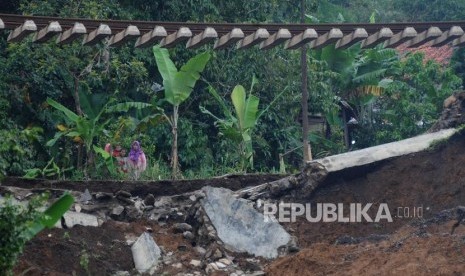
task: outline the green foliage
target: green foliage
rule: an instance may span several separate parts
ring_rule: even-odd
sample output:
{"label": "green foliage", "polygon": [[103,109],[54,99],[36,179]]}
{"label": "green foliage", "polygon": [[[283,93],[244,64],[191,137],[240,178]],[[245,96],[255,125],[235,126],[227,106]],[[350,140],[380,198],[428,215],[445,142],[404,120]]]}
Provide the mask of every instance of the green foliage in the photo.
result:
{"label": "green foliage", "polygon": [[231,95],[232,103],[235,111],[235,115],[231,112],[223,100],[212,86],[209,87],[210,94],[215,98],[222,108],[226,119],[221,119],[214,115],[203,107],[200,107],[202,112],[211,116],[216,119],[215,124],[220,128],[220,134],[233,141],[237,146],[240,158],[239,167],[240,170],[245,172],[248,167],[253,168],[253,158],[252,135],[254,129],[259,119],[283,93],[283,91],[262,111],[258,113],[259,98],[253,95],[252,94],[252,90],[257,81],[255,77],[253,77],[252,84],[247,97],[244,87],[240,85],[235,86]]}
{"label": "green foliage", "polygon": [[250,93],[247,99],[244,87],[240,85],[237,85],[231,94],[231,98],[235,111],[235,117],[228,109],[223,101],[213,87],[208,88],[210,92],[220,104],[223,108],[224,115],[226,116],[226,119],[220,119],[204,108],[201,108],[202,112],[210,115],[216,119],[215,123],[220,129],[220,133],[227,138],[232,140],[237,146],[240,158],[239,167],[240,171],[246,171],[247,167],[253,168],[253,156],[252,139],[251,135],[258,119],[258,109],[259,99]]}
{"label": "green foliage", "polygon": [[422,0],[397,0],[392,2],[392,8],[395,10],[401,11],[398,17],[393,19],[407,21],[449,21],[462,20],[463,18],[461,11],[465,10],[465,2],[458,0],[443,1],[437,0],[430,0],[426,1]]}
{"label": "green foliage", "polygon": [[211,141],[208,135],[204,130],[210,126],[206,123],[200,122],[194,119],[180,118],[179,127],[180,130],[179,139],[184,142],[179,145],[179,159],[181,164],[187,168],[182,173],[193,175],[197,173],[191,170],[197,170],[201,171],[205,168],[212,167],[215,165],[211,147]]}
{"label": "green foliage", "polygon": [[341,153],[345,151],[345,145],[341,142],[343,138],[343,134],[342,129],[334,129],[333,133],[332,133],[331,137],[327,138],[317,133],[311,133],[309,139],[312,144],[312,149],[314,153],[314,158],[319,159],[317,158],[322,158],[331,155]]}
{"label": "green foliage", "polygon": [[[347,126],[348,117],[345,122],[343,117],[340,113],[348,112],[349,109],[353,115],[359,121],[371,121],[372,105],[375,98],[381,94],[384,90],[393,81],[386,78],[395,71],[394,66],[398,61],[397,53],[392,49],[383,49],[377,48],[366,50],[362,50],[360,45],[357,44],[345,50],[338,50],[332,45],[326,47],[311,54],[309,65],[319,65],[314,67],[314,71],[320,72],[319,75],[310,78],[317,79],[315,83],[326,89],[320,89],[321,92],[326,91],[326,98],[320,98],[322,108],[318,111],[323,113],[331,130],[326,136],[330,140],[334,139],[331,132],[336,132],[343,126],[345,134],[342,137],[345,145],[348,149],[350,145],[349,130]],[[340,151],[339,142],[335,141],[335,145],[328,146],[329,141],[324,142],[320,139],[313,139],[313,144],[317,144],[316,147],[323,146],[325,154],[337,153]]]}
{"label": "green foliage", "polygon": [[79,263],[82,268],[86,271],[87,275],[90,275],[89,264],[89,255],[86,250],[83,250],[80,255],[80,258]]}
{"label": "green foliage", "polygon": [[159,71],[163,79],[163,82],[165,94],[165,100],[174,106],[178,106],[186,100],[190,95],[197,81],[200,77],[200,73],[203,71],[211,56],[210,53],[206,52],[199,54],[192,58],[178,71],[172,60],[171,60],[167,49],[162,48],[155,46],[153,50]]}
{"label": "green foliage", "polygon": [[172,127],[172,133],[173,137],[172,144],[171,162],[172,168],[172,177],[176,178],[180,175],[178,157],[178,129],[179,105],[188,99],[197,81],[200,77],[200,73],[204,70],[206,65],[210,59],[211,55],[207,52],[201,53],[188,60],[186,64],[178,71],[173,61],[169,58],[169,53],[167,49],[163,49],[158,46],[154,46],[153,51],[158,69],[163,79],[165,100],[173,106],[173,112],[171,116],[164,115]]}
{"label": "green foliage", "polygon": [[456,75],[460,77],[462,80],[462,86],[465,82],[465,48],[460,48],[456,50],[455,50],[450,62],[453,69]]}
{"label": "green foliage", "polygon": [[[152,106],[150,104],[138,102],[128,102],[112,105],[113,100],[111,100],[101,107],[99,111],[95,110],[95,107],[92,107],[89,101],[83,100],[83,107],[85,107],[87,116],[80,116],[75,113],[61,104],[48,97],[47,103],[62,113],[65,119],[70,122],[71,127],[59,126],[60,131],[56,133],[54,138],[48,141],[46,145],[50,147],[52,146],[63,136],[71,137],[76,141],[82,141],[85,146],[88,159],[88,164],[93,162],[93,150],[95,151],[95,145],[94,145],[96,138],[103,136],[106,132],[105,128],[110,123],[110,119],[103,120],[100,118],[105,114],[128,111],[131,108],[141,109]],[[112,168],[107,166],[112,174],[117,171]],[[107,165],[111,162],[106,158],[104,158]],[[81,99],[86,99],[86,97],[82,95]],[[97,153],[102,154],[97,149]]]}
{"label": "green foliage", "polygon": [[[21,129],[30,124],[43,126],[45,141],[52,139],[58,123],[64,122],[59,114],[43,107],[47,97],[52,98],[79,115],[74,95],[76,89],[81,93],[114,95],[120,101],[131,101],[150,102],[155,105],[150,108],[158,113],[151,113],[147,110],[140,112],[130,112],[132,122],[125,116],[107,116],[112,120],[94,142],[102,144],[108,140],[126,140],[130,137],[148,136],[155,137],[144,144],[144,150],[157,148],[157,155],[165,162],[169,162],[171,138],[157,125],[167,120],[156,108],[160,106],[166,108],[166,101],[160,98],[160,94],[151,90],[152,80],[161,83],[160,77],[156,72],[155,61],[150,51],[136,49],[131,45],[111,49],[103,44],[92,47],[84,47],[79,42],[60,47],[54,42],[37,45],[26,39],[20,43],[10,44],[0,41],[0,71],[0,89],[5,92],[0,97],[11,103],[11,111],[6,110],[7,116],[16,110],[21,110],[21,114],[14,119]],[[195,2],[189,1],[119,1],[107,0],[99,1],[89,0],[65,2],[59,0],[37,1],[21,1],[19,13],[41,15],[88,18],[135,19],[143,20],[227,22],[294,22],[300,6],[293,3],[280,1],[243,1],[227,3],[212,1]],[[255,91],[262,103],[267,104],[287,85],[298,86],[294,69],[297,60],[290,51],[279,50],[279,54],[274,50],[269,51],[270,56],[265,56],[257,49],[240,52],[230,49],[214,53],[215,57],[202,75],[213,84],[231,91],[236,83],[241,83],[255,72],[263,82]],[[183,142],[178,148],[188,151],[179,155],[184,170],[198,170],[202,165],[192,160],[197,151],[184,145],[191,144],[206,144],[215,165],[229,165],[231,158],[226,156],[228,147],[222,147],[219,139],[213,140],[214,144],[204,143],[205,139],[215,135],[216,129],[206,124],[207,118],[194,106],[209,105],[214,101],[207,93],[199,93],[205,86],[197,85],[190,96],[180,108],[180,113],[193,119],[192,136],[179,135]],[[266,115],[257,127],[257,143],[264,143],[257,151],[256,165],[264,168],[275,161],[273,157],[278,144],[287,144],[288,135],[281,133],[277,136],[271,126],[277,129],[293,124],[299,110],[294,103],[299,91],[291,89],[289,95],[292,99],[275,104],[277,109],[286,111],[288,116],[273,112]],[[60,168],[76,164],[78,156],[74,141],[59,139],[53,149],[35,145],[33,149],[44,156],[28,159],[32,163],[25,168],[43,168],[53,156]],[[185,64],[192,55],[192,51],[177,47],[171,50],[174,64]],[[113,125],[125,121],[124,131],[120,131]],[[90,116],[82,105],[84,115]],[[35,164],[34,160],[40,160],[40,164]],[[82,172],[74,171],[75,176]]]}
{"label": "green foliage", "polygon": [[102,122],[99,120],[105,109],[103,109],[97,114],[91,114],[95,116],[93,117],[80,116],[75,113],[59,103],[48,97],[47,103],[51,106],[60,111],[64,114],[66,119],[68,119],[72,127],[68,128],[64,127],[63,130],[56,133],[53,139],[48,141],[46,145],[50,147],[54,145],[58,139],[64,136],[71,137],[76,140],[81,141],[84,143],[88,157],[91,158],[91,154],[92,148],[95,138],[102,134],[105,127],[109,122],[109,120]]}
{"label": "green foliage", "polygon": [[409,56],[399,64],[398,70],[393,77],[393,81],[388,87],[380,98],[376,100],[374,104],[377,112],[373,112],[373,122],[362,122],[362,125],[357,128],[355,141],[358,147],[364,147],[403,139],[417,135],[429,129],[434,123],[441,113],[443,100],[449,96],[455,91],[461,87],[461,79],[454,75],[451,69],[444,69],[438,64],[432,61],[424,62],[422,53],[416,53]]}
{"label": "green foliage", "polygon": [[0,237],[1,241],[0,245],[0,270],[8,275],[12,275],[12,271],[17,259],[22,252],[24,245],[28,239],[26,233],[28,226],[33,221],[39,219],[42,215],[37,209],[45,204],[46,198],[43,196],[32,199],[26,207],[13,202],[12,196],[8,196],[2,199],[0,211]]}
{"label": "green foliage", "polygon": [[[121,174],[119,173],[117,168],[115,165],[115,161],[111,154],[106,151],[103,149],[94,145],[93,144],[93,148],[94,152],[98,154],[103,159],[103,163],[108,171],[110,177],[113,178],[121,178]],[[97,163],[97,171],[98,169],[99,165]]]}
{"label": "green foliage", "polygon": [[[35,126],[41,126],[43,130],[44,141],[48,141],[54,136],[57,118],[55,113],[45,108],[44,103],[48,97],[55,99],[77,114],[81,115],[78,109],[80,97],[75,97],[75,93],[98,94],[117,94],[120,101],[144,101],[150,90],[150,84],[147,80],[148,71],[143,61],[150,58],[150,53],[134,55],[134,47],[109,48],[105,45],[99,45],[95,47],[85,47],[79,41],[69,45],[61,46],[52,41],[38,45],[33,43],[29,37],[20,43],[5,43],[5,37],[1,36],[0,42],[0,112],[3,118],[11,117],[11,123],[1,129],[15,131]],[[121,9],[118,2],[113,0],[96,1],[92,0],[74,1],[48,0],[50,1],[24,0],[16,6],[20,10],[13,12],[22,14],[105,19],[130,19],[128,12]],[[9,161],[6,166],[7,173],[20,176],[25,168],[42,168],[53,156],[60,167],[69,167],[77,156],[72,143],[60,143],[54,148],[47,148],[40,145],[32,144],[28,145],[34,156],[30,158],[22,158],[24,166],[18,167],[17,162]],[[4,102],[9,104],[3,107]]]}
{"label": "green foliage", "polygon": [[26,170],[33,167],[37,164],[40,164],[41,159],[37,151],[38,148],[43,139],[42,134],[44,129],[37,127],[32,127],[21,130],[16,128],[8,129],[0,129],[0,175],[21,175]]}
{"label": "green foliage", "polygon": [[59,179],[60,179],[64,172],[68,171],[73,169],[73,167],[67,168],[62,170],[55,162],[53,157],[46,165],[43,169],[35,168],[25,170],[26,174],[23,177],[27,179],[34,179],[40,177],[44,178],[55,177]]}
{"label": "green foliage", "polygon": [[374,14],[376,17],[376,22],[408,22],[431,21],[447,21],[462,20],[461,10],[465,9],[465,3],[460,0],[443,1],[439,0],[353,0],[349,1],[341,0],[321,0],[316,3],[315,17],[324,19],[323,22],[329,22],[333,23],[338,21],[342,17],[347,22],[361,22],[372,23]]}
{"label": "green foliage", "polygon": [[[230,150],[238,143],[217,135],[219,129],[210,124],[211,116],[199,111],[198,106],[208,107],[212,114],[223,114],[224,109],[210,93],[202,93],[207,87],[205,83],[195,83],[199,75],[183,73],[175,65],[187,64],[195,54],[211,55],[208,66],[200,67],[203,79],[219,90],[219,97],[225,99],[238,83],[244,83],[252,74],[262,81],[254,86],[254,96],[260,99],[260,105],[267,106],[286,88],[284,100],[275,102],[272,110],[263,114],[254,126],[253,137],[254,171],[267,171],[280,166],[280,154],[292,151],[282,159],[292,169],[300,166],[301,152],[291,150],[301,146],[299,51],[288,51],[278,47],[264,52],[255,47],[242,52],[232,48],[219,51],[207,51],[212,45],[207,45],[198,50],[187,50],[182,46],[170,49],[171,58],[165,53],[159,67],[152,51],[134,48],[131,44],[121,47],[108,47],[105,42],[89,48],[78,41],[68,45],[58,45],[53,41],[38,45],[27,38],[19,43],[6,43],[6,36],[0,36],[0,118],[0,172],[5,175],[23,175],[26,170],[38,176],[53,168],[53,164],[46,165],[53,158],[62,176],[64,168],[75,168],[68,176],[83,177],[78,154],[84,140],[90,141],[83,154],[97,155],[94,161],[98,169],[108,170],[108,161],[92,147],[110,142],[128,148],[132,140],[140,140],[153,168],[153,178],[166,177],[165,169],[173,159],[174,128],[179,132],[179,160],[186,177],[232,172],[238,164],[239,152]],[[394,50],[377,48],[364,50],[356,45],[343,51],[329,47],[308,53],[309,113],[324,115],[329,126],[327,133],[311,133],[310,140],[316,157],[340,152],[343,139],[341,103],[347,104],[356,114],[359,125],[355,127],[356,147],[362,147],[421,133],[436,117],[444,96],[460,86],[446,68],[439,70],[416,63],[418,70],[407,73]],[[8,1],[1,5],[8,13],[102,19],[121,19],[189,22],[214,22],[293,23],[300,22],[301,1],[178,1],[106,0],[98,1],[26,0]],[[326,22],[371,22],[453,20],[461,19],[462,1],[342,0],[305,0],[307,23]],[[46,98],[54,99],[79,117],[81,136],[73,136],[78,130],[77,125],[61,111],[47,107]],[[458,50],[452,62],[455,72],[463,78],[463,51]],[[106,107],[94,129],[91,121]],[[45,147],[43,142],[52,140],[59,134],[53,147]],[[157,83],[163,83],[165,93],[159,93]],[[56,133],[56,127],[60,124],[67,129]],[[228,103],[227,107],[235,117],[234,107]],[[165,121],[172,124],[171,130],[163,126]],[[173,122],[180,115],[179,123],[173,126]],[[420,127],[415,124],[421,120],[424,125]]]}
{"label": "green foliage", "polygon": [[48,194],[42,194],[42,195],[34,197],[25,205],[15,202],[11,196],[7,196],[4,198],[0,198],[0,271],[8,275],[12,275],[12,271],[17,259],[22,252],[24,244],[45,228],[52,228],[62,216],[70,207],[74,201],[73,197],[68,194],[64,195],[48,208],[44,212],[40,212],[38,209],[44,206],[48,198]]}

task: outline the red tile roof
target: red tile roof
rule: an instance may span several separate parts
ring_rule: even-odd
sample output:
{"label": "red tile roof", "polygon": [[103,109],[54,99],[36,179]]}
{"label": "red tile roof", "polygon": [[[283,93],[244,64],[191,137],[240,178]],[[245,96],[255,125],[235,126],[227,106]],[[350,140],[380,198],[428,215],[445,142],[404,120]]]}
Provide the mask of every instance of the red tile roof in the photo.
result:
{"label": "red tile roof", "polygon": [[433,60],[443,65],[448,65],[453,53],[453,48],[449,45],[445,45],[441,47],[431,47],[428,43],[416,48],[407,48],[404,43],[396,48],[396,49],[402,56],[408,53],[423,52],[425,55],[424,61]]}

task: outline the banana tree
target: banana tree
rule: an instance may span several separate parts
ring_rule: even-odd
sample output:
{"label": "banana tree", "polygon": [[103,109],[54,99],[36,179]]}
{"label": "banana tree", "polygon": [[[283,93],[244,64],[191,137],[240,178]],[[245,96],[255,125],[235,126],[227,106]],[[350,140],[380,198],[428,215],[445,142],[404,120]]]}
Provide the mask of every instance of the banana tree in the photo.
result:
{"label": "banana tree", "polygon": [[177,178],[180,173],[179,169],[178,152],[178,129],[179,107],[181,103],[188,99],[197,81],[200,77],[200,73],[203,71],[211,56],[209,52],[205,52],[197,55],[189,60],[179,71],[169,56],[168,50],[154,45],[153,50],[158,69],[163,79],[164,93],[165,97],[164,98],[173,108],[173,112],[170,116],[164,115],[171,126],[172,130],[172,151],[171,155],[172,177]]}
{"label": "banana tree", "polygon": [[274,103],[283,93],[285,90],[278,94],[270,104],[263,110],[259,112],[258,106],[259,104],[259,98],[251,94],[253,88],[257,81],[254,76],[248,97],[247,96],[244,87],[240,85],[235,86],[231,94],[231,98],[235,113],[234,115],[229,109],[223,99],[219,95],[217,91],[210,85],[209,90],[210,94],[215,98],[220,105],[226,118],[224,119],[219,118],[203,107],[200,108],[202,112],[211,116],[216,119],[216,124],[219,128],[221,134],[235,143],[236,143],[240,157],[240,170],[244,172],[246,171],[248,167],[253,168],[253,156],[252,137],[253,131],[259,119]]}
{"label": "banana tree", "polygon": [[84,173],[87,178],[87,170],[89,165],[93,163],[93,146],[96,138],[103,134],[106,126],[113,120],[110,118],[103,121],[101,116],[105,113],[125,112],[131,108],[141,109],[151,106],[151,104],[139,102],[127,102],[111,105],[113,101],[111,100],[98,109],[92,107],[89,101],[84,96],[81,97],[82,101],[87,108],[83,108],[87,111],[85,115],[80,116],[61,104],[50,98],[47,99],[47,103],[51,106],[60,111],[69,122],[69,127],[61,124],[57,126],[59,130],[54,137],[45,144],[50,147],[52,146],[63,136],[72,138],[73,140],[84,144],[86,150],[87,160],[86,165],[84,168]]}
{"label": "banana tree", "polygon": [[[385,49],[377,48],[366,50],[361,49],[361,45],[355,45],[345,50],[337,50],[332,44],[320,50],[312,52],[311,57],[316,60],[325,62],[329,70],[337,73],[337,75],[333,80],[333,84],[336,91],[338,102],[358,115],[359,119],[368,121],[372,103],[392,81],[386,77],[390,75],[390,71],[394,70],[393,65],[398,59],[396,52],[392,49]],[[350,118],[345,118],[346,113],[343,109],[343,118],[342,122],[344,129],[344,141],[348,149],[350,144],[348,127],[347,122]],[[330,121],[328,117],[332,112],[325,111],[328,121]]]}
{"label": "banana tree", "polygon": [[70,122],[70,127],[63,125],[58,125],[59,130],[54,137],[45,144],[50,147],[54,145],[62,136],[71,137],[75,141],[84,144],[86,151],[87,161],[84,167],[84,174],[87,176],[88,165],[93,162],[92,145],[94,142],[95,137],[101,134],[105,127],[110,121],[99,122],[104,110],[103,108],[95,117],[91,118],[84,116],[80,116],[56,101],[48,97],[47,102],[49,105],[62,112]]}

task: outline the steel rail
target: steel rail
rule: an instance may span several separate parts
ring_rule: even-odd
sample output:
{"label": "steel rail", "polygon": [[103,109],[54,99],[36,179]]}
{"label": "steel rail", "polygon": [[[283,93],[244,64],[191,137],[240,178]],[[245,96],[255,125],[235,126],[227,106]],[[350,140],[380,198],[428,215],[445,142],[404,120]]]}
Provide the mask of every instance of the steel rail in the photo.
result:
{"label": "steel rail", "polygon": [[0,13],[0,17],[3,21],[7,30],[12,30],[23,24],[27,20],[33,20],[39,29],[45,27],[51,22],[58,21],[64,30],[73,27],[75,22],[79,22],[85,25],[88,33],[97,28],[101,24],[106,24],[110,27],[112,31],[121,31],[132,25],[137,26],[142,34],[152,30],[157,26],[163,26],[169,33],[177,31],[181,27],[187,27],[195,34],[201,33],[208,27],[214,28],[219,35],[223,35],[228,33],[234,28],[240,28],[246,35],[254,32],[261,27],[267,29],[270,33],[274,33],[283,28],[288,29],[292,35],[298,34],[309,28],[315,29],[319,35],[329,32],[332,28],[339,28],[344,34],[348,34],[359,28],[364,28],[369,34],[373,34],[377,32],[382,28],[389,28],[395,33],[403,31],[407,27],[412,27],[420,33],[433,26],[437,27],[443,31],[447,31],[453,26],[458,26],[465,29],[465,21],[424,22],[381,23],[376,23],[372,24],[366,23],[317,24],[290,24],[268,23],[240,23],[178,22],[154,21],[122,20],[100,20],[81,18],[67,18],[44,16],[31,16],[25,15],[3,14]]}

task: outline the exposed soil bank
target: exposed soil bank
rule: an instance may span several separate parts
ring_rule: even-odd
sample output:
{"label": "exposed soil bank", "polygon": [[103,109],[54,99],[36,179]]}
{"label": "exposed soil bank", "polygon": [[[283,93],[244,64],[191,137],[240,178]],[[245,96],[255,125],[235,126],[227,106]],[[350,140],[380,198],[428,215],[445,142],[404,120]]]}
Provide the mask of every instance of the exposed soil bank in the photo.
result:
{"label": "exposed soil bank", "polygon": [[[456,223],[455,207],[465,204],[465,135],[456,135],[447,142],[436,145],[433,149],[385,161],[361,168],[331,174],[310,198],[300,199],[300,203],[345,203],[378,204],[387,203],[394,222],[367,223],[311,223],[301,217],[296,223],[284,223],[289,233],[297,237],[300,252],[270,261],[260,260],[260,265],[271,275],[463,275],[465,265],[465,225],[460,224],[451,235],[452,226]],[[206,275],[205,267],[195,267],[189,264],[192,259],[202,260],[202,256],[195,251],[195,245],[172,231],[173,221],[167,221],[161,225],[154,221],[139,220],[129,223],[107,221],[100,227],[75,227],[71,229],[55,229],[45,231],[28,244],[16,270],[17,275],[28,269],[27,275],[86,275],[85,268],[80,263],[83,253],[87,252],[89,259],[88,271],[95,275],[110,275],[118,270],[134,273],[129,246],[125,243],[128,236],[139,236],[148,226],[153,230],[152,235],[157,243],[173,254],[174,263],[164,265],[163,271],[173,276],[196,272]],[[141,198],[150,193],[156,196],[177,194],[196,190],[207,185],[229,188],[233,190],[275,180],[282,176],[255,176],[235,176],[228,179],[219,179],[167,182],[69,182],[27,181],[19,179],[8,179],[1,184],[29,188],[55,188],[82,191],[87,188],[92,191],[113,192],[124,189]],[[234,267],[244,272],[256,270],[250,256],[232,253]],[[422,207],[422,218],[413,217],[413,207]],[[410,217],[406,218],[405,208],[409,208]],[[228,275],[217,270],[215,275]]]}
{"label": "exposed soil bank", "polygon": [[198,190],[205,186],[224,187],[232,190],[236,190],[250,186],[254,186],[262,183],[274,181],[284,177],[283,175],[270,175],[251,174],[247,175],[233,175],[220,178],[216,178],[200,180],[182,180],[146,181],[113,181],[103,180],[81,181],[63,181],[41,180],[29,180],[21,178],[14,178],[12,177],[4,179],[0,184],[4,186],[12,186],[30,189],[58,189],[79,191],[83,191],[87,188],[92,192],[105,192],[114,193],[120,190],[128,191],[135,196],[144,196],[150,193],[156,196],[164,196],[180,194]]}

